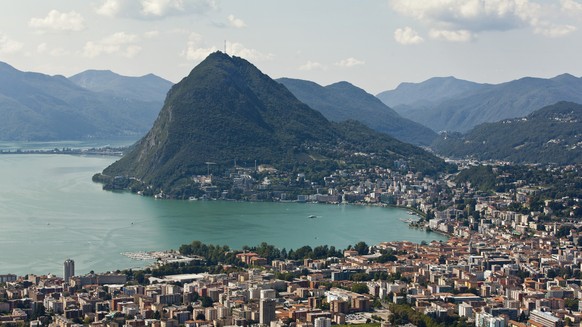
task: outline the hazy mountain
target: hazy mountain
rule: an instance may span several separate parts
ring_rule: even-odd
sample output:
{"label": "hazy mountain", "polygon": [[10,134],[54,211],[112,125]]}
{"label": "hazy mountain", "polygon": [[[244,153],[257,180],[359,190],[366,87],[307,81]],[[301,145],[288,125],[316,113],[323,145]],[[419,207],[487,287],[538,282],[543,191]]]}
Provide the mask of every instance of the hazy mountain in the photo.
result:
{"label": "hazy mountain", "polygon": [[458,133],[446,133],[441,135],[434,144],[435,150],[447,156],[462,157],[473,157],[479,159],[495,159],[516,162],[572,164],[582,162],[582,105],[569,102],[560,102],[536,111],[523,118],[508,119],[494,123],[485,123],[477,126],[465,135]]}
{"label": "hazy mountain", "polygon": [[150,127],[158,113],[161,105],[150,102],[113,96],[105,93],[97,93],[78,86],[63,76],[50,76],[38,73],[20,71],[5,63],[0,63],[0,112],[3,122],[0,126],[0,140],[74,140],[88,138],[108,138],[118,136],[137,135],[144,134]]}
{"label": "hazy mountain", "polygon": [[419,145],[430,145],[437,136],[435,132],[420,124],[404,118],[383,103],[377,98],[361,89],[347,82],[340,82],[324,87],[314,82],[295,79],[283,78],[276,80],[284,85],[301,101],[320,112],[329,120],[339,122],[352,119],[363,123],[373,129],[390,135],[402,141]]}
{"label": "hazy mountain", "polygon": [[[406,104],[392,107],[403,116],[425,125],[437,131],[459,131],[464,132],[479,124],[486,122],[494,122],[510,118],[523,117],[537,109],[561,101],[582,102],[582,79],[568,74],[564,74],[551,79],[535,78],[528,77],[505,83],[494,85],[474,85],[476,89],[461,92],[451,97],[427,103],[417,104]],[[423,89],[421,82],[417,89]]]}
{"label": "hazy mountain", "polygon": [[461,80],[454,77],[435,77],[420,83],[401,83],[396,89],[382,92],[376,96],[385,104],[391,107],[404,106],[410,106],[419,107],[441,102],[444,100],[453,98],[488,86],[485,84],[480,84],[464,80]]}
{"label": "hazy mountain", "polygon": [[111,94],[119,97],[149,102],[155,102],[159,103],[158,109],[161,108],[166,95],[173,83],[155,75],[151,74],[139,77],[133,77],[123,76],[107,70],[88,70],[70,77],[69,80],[84,88],[95,92]]}
{"label": "hazy mountain", "polygon": [[[243,59],[217,52],[212,54],[192,70],[190,74],[171,88],[161,111],[151,130],[121,159],[104,170],[103,174],[95,178],[104,182],[118,175],[133,177],[145,185],[161,188],[168,194],[177,194],[191,187],[191,176],[197,173],[207,173],[206,161],[215,163],[215,170],[232,166],[235,159],[240,166],[252,166],[255,162],[273,164],[276,168],[288,170],[351,164],[377,164],[402,160],[406,161],[411,169],[418,171],[434,172],[445,167],[443,161],[418,148],[372,130],[359,123],[352,121],[341,124],[330,123],[323,115],[301,102],[281,84],[276,82]],[[373,156],[360,153],[374,153]]]}

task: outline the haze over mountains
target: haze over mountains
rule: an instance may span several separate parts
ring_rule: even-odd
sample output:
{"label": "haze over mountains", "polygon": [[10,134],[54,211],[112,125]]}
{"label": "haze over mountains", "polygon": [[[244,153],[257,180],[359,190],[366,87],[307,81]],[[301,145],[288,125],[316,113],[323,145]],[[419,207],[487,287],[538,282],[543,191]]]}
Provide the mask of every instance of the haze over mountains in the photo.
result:
{"label": "haze over mountains", "polygon": [[[143,135],[151,126],[163,102],[163,98],[152,97],[151,89],[156,89],[157,94],[165,93],[172,83],[149,75],[139,78],[130,78],[133,83],[124,83],[123,87],[97,79],[97,75],[89,72],[83,73],[70,80],[62,76],[53,76],[37,73],[20,71],[5,63],[0,63],[0,116],[4,118],[0,128],[0,140],[38,141],[57,140],[75,140],[91,138],[109,138],[118,136]],[[82,87],[72,81],[76,81],[89,88]],[[143,86],[151,85],[150,89]]]}
{"label": "haze over mountains", "polygon": [[510,118],[523,117],[542,107],[554,104],[560,101],[567,101],[582,103],[582,78],[578,78],[568,74],[564,74],[548,79],[527,77],[512,81],[495,85],[489,84],[480,84],[456,79],[452,77],[444,78],[433,78],[421,83],[403,83],[394,90],[383,92],[377,95],[382,101],[403,116],[426,126],[436,131],[455,131],[466,132],[479,124],[486,122],[494,122]]}
{"label": "haze over mountains", "polygon": [[301,101],[320,112],[329,120],[339,122],[347,120],[358,120],[374,130],[388,134],[402,141],[418,145],[430,145],[437,136],[435,132],[424,126],[403,117],[369,93],[347,82],[339,82],[324,87],[316,83],[304,80],[285,78],[276,80],[284,85]]}
{"label": "haze over mountains", "polygon": [[192,70],[188,76],[171,88],[159,116],[150,131],[124,157],[104,170],[103,174],[95,179],[109,183],[115,182],[114,176],[126,176],[147,186],[151,185],[173,194],[185,194],[192,185],[191,175],[206,173],[208,161],[222,168],[233,167],[235,162],[240,165],[249,167],[255,164],[255,159],[260,164],[269,164],[286,171],[335,168],[345,165],[359,164],[370,165],[391,163],[402,159],[412,171],[432,173],[446,168],[444,162],[421,149],[372,130],[357,122],[350,121],[339,124],[329,122],[322,114],[301,102],[286,88],[261,72],[246,60],[217,52],[209,56]]}
{"label": "haze over mountains", "polygon": [[123,76],[108,70],[88,70],[70,77],[69,80],[84,88],[95,92],[113,95],[118,97],[135,100],[139,100],[158,103],[162,102],[173,83],[155,75],[150,74],[139,77],[135,77]]}

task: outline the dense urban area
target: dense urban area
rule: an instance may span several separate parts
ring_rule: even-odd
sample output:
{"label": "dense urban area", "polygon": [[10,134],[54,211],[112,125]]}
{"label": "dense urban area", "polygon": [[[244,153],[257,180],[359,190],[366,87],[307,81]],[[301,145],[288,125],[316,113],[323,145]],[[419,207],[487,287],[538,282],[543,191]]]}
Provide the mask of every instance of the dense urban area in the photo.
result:
{"label": "dense urban area", "polygon": [[582,326],[582,64],[582,0],[458,0],[310,1],[291,1],[140,0],[41,1],[0,1],[0,162],[0,327],[549,327]]}
{"label": "dense urban area", "polygon": [[325,327],[334,324],[368,324],[390,326],[579,326],[582,316],[579,307],[581,277],[579,248],[582,244],[581,208],[582,176],[579,166],[516,166],[497,162],[480,165],[471,161],[458,161],[459,172],[436,178],[408,173],[405,166],[395,161],[393,169],[379,168],[331,171],[317,178],[300,174],[293,176],[262,166],[250,169],[235,167],[219,179],[210,175],[192,177],[202,191],[196,199],[218,198],[222,199],[346,203],[401,207],[410,209],[410,227],[448,234],[449,240],[429,243],[391,242],[369,245],[364,240],[343,250],[330,246],[305,246],[286,252],[266,243],[241,249],[191,242],[174,251],[130,254],[157,259],[156,264],[144,269],[74,275],[74,259],[65,261],[63,276],[0,274],[0,322],[8,326],[127,326],[196,327],[248,326],[252,325]]}

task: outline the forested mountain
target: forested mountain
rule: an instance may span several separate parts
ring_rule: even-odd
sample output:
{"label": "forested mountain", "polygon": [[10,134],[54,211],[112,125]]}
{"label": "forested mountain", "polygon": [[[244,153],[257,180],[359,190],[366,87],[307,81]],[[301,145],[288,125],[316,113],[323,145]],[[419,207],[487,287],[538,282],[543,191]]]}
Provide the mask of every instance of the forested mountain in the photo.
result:
{"label": "forested mountain", "polygon": [[582,162],[582,105],[569,102],[561,102],[538,110],[523,118],[508,119],[494,123],[485,123],[476,127],[465,135],[458,133],[444,133],[435,141],[433,148],[438,152],[448,156],[461,157],[473,157],[479,159],[494,159],[525,163],[549,163],[570,164]]}
{"label": "forested mountain", "polygon": [[89,138],[109,138],[117,136],[142,135],[150,128],[161,106],[161,101],[155,102],[120,97],[105,93],[97,93],[79,86],[62,76],[52,76],[36,73],[20,71],[5,63],[0,63],[0,115],[2,119],[0,126],[0,140],[33,140],[37,141],[56,140],[77,140]]}
{"label": "forested mountain", "polygon": [[152,129],[121,159],[106,169],[97,179],[103,181],[116,176],[125,176],[141,182],[145,186],[163,189],[166,193],[174,193],[191,185],[193,175],[207,173],[207,162],[213,162],[213,169],[232,167],[235,159],[240,166],[253,167],[255,160],[260,164],[270,164],[281,170],[294,171],[325,165],[339,166],[356,164],[369,165],[392,165],[395,160],[402,160],[413,170],[432,174],[446,167],[444,162],[419,148],[374,131],[357,122],[351,121],[340,124],[332,124],[321,114],[301,102],[281,84],[273,80],[244,59],[217,52],[212,54],[192,70],[190,74],[171,88],[161,111]]}
{"label": "forested mountain", "polygon": [[276,80],[288,88],[298,99],[324,115],[327,119],[337,122],[348,120],[358,120],[374,130],[388,134],[402,141],[418,145],[430,145],[437,135],[434,131],[420,124],[405,118],[384,104],[379,99],[359,88],[347,82],[340,82],[323,87],[315,82],[295,79],[283,78]]}
{"label": "forested mountain", "polygon": [[[509,82],[495,85],[462,83],[457,80],[452,84],[450,79],[431,80],[414,85],[410,85],[402,90],[398,88],[391,93],[392,98],[410,98],[421,102],[406,103],[399,105],[395,105],[391,107],[405,117],[429,127],[436,131],[456,131],[465,132],[479,124],[487,122],[495,122],[505,119],[523,117],[540,108],[562,101],[568,101],[582,103],[582,79],[568,74],[563,74],[550,79],[536,78],[527,77]],[[447,97],[438,97],[433,90],[439,90]],[[452,90],[443,86],[447,84],[453,85]],[[415,92],[409,90],[414,88]]]}

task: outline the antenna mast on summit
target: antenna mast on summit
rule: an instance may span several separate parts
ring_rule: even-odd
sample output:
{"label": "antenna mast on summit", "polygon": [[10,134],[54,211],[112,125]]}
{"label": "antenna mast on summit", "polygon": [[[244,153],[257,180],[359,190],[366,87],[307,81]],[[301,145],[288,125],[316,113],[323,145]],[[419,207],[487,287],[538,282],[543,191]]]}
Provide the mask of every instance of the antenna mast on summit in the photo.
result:
{"label": "antenna mast on summit", "polygon": [[226,40],[224,40],[224,53],[227,54],[226,49]]}

